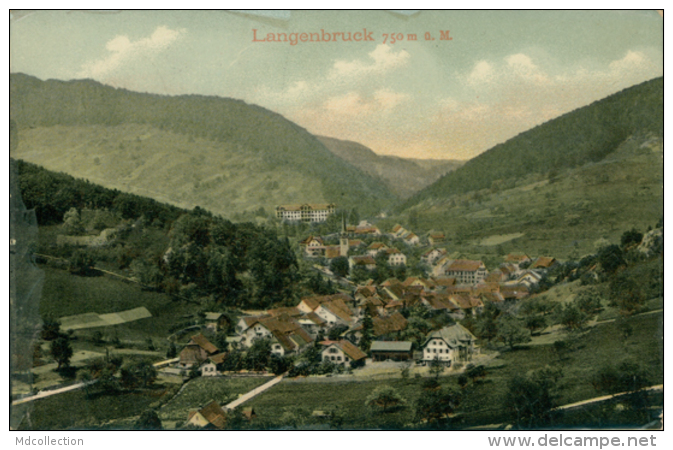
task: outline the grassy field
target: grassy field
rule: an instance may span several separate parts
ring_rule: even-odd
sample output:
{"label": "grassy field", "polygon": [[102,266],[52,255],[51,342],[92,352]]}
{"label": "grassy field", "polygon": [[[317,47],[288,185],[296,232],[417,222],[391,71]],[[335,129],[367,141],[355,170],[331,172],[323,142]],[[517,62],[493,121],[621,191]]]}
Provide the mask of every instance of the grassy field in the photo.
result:
{"label": "grassy field", "polygon": [[[508,380],[517,375],[547,366],[563,368],[559,404],[566,404],[598,396],[590,382],[591,376],[604,365],[618,363],[627,358],[631,358],[643,365],[649,372],[651,384],[663,383],[663,315],[659,313],[636,316],[630,319],[634,331],[632,336],[624,340],[613,322],[601,324],[587,330],[578,342],[576,349],[562,361],[553,353],[550,345],[531,345],[512,351],[506,351],[487,365],[488,374],[484,382],[469,386],[460,409],[461,414],[455,425],[458,429],[491,424],[507,423],[509,418],[503,406]],[[381,381],[343,381],[333,378],[334,382],[310,383],[287,380],[245,404],[255,407],[258,417],[270,423],[282,423],[291,414],[307,417],[307,423],[311,423],[310,414],[315,410],[339,410],[344,418],[343,427],[360,429],[375,428],[398,428],[413,421],[413,405],[421,391],[421,379],[413,378],[405,380],[400,378]],[[407,400],[407,406],[396,411],[384,414],[372,413],[364,404],[368,395],[380,384],[390,384]],[[439,378],[443,384],[457,385],[456,376]]]}
{"label": "grassy field", "polygon": [[87,397],[84,390],[68,392],[12,407],[11,411],[12,423],[19,422],[26,412],[30,412],[30,424],[24,419],[20,429],[48,430],[83,429],[96,429],[102,426],[113,427],[116,421],[121,421],[126,424],[132,423],[144,410],[159,406],[161,402],[170,398],[176,390],[176,386],[166,386],[158,385],[153,389],[115,395],[103,395]]}
{"label": "grassy field", "polygon": [[146,307],[153,317],[117,325],[98,328],[106,338],[117,336],[120,340],[140,343],[150,337],[162,343],[170,333],[169,328],[174,325],[177,317],[193,313],[193,306],[179,301],[174,301],[163,293],[144,291],[137,285],[125,283],[105,276],[93,277],[84,277],[72,275],[66,271],[46,266],[39,266],[45,272],[45,278],[40,305],[40,315],[45,316],[62,317],[91,312],[102,314],[116,313],[140,307]]}
{"label": "grassy field", "polygon": [[230,402],[237,399],[239,394],[243,394],[269,381],[270,377],[247,377],[235,378],[213,377],[202,377],[190,381],[179,394],[166,403],[158,412],[161,419],[168,421],[181,422],[186,420],[189,411],[203,406],[212,400],[215,400],[222,404]]}

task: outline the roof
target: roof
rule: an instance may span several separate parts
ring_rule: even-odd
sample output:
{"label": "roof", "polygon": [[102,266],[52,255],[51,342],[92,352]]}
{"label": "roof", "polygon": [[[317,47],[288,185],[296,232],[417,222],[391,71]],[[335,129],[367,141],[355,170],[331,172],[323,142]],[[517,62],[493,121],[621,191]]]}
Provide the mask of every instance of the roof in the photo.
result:
{"label": "roof", "polygon": [[483,261],[461,260],[456,260],[445,270],[449,271],[472,272],[479,270],[483,265]]}
{"label": "roof", "polygon": [[350,238],[348,242],[350,247],[356,247],[364,244],[365,243],[361,240],[350,240]]}
{"label": "roof", "polygon": [[402,314],[398,312],[395,312],[387,317],[375,317],[372,319],[373,325],[373,332],[374,336],[379,336],[404,330],[407,326],[407,321]]}
{"label": "roof", "polygon": [[317,210],[326,210],[335,207],[335,204],[313,203],[311,204],[301,204],[281,205],[277,206],[276,210],[295,211],[300,211],[304,207],[308,207],[308,209]]}
{"label": "roof", "polygon": [[328,348],[333,345],[335,345],[343,351],[348,356],[355,361],[366,358],[367,355],[361,350],[349,341],[345,340],[338,341],[323,341],[320,343]]}
{"label": "roof", "polygon": [[371,249],[379,249],[385,248],[389,247],[385,244],[381,242],[376,241],[374,242],[373,242],[366,248]]}
{"label": "roof", "polygon": [[208,422],[218,429],[224,429],[226,424],[225,412],[219,405],[216,401],[213,400],[205,406],[198,411]]}
{"label": "roof", "polygon": [[538,268],[548,268],[555,264],[556,263],[556,259],[552,257],[539,256],[535,261],[530,267],[531,269]]}
{"label": "roof", "polygon": [[228,353],[227,352],[223,352],[210,356],[209,359],[215,364],[221,364],[224,360],[226,357]]}
{"label": "roof", "polygon": [[428,334],[422,346],[426,345],[428,341],[434,338],[439,338],[445,341],[450,347],[455,348],[476,340],[475,336],[468,330],[460,324],[454,324]]}
{"label": "roof", "polygon": [[322,239],[320,237],[316,237],[312,235],[309,236],[309,237],[304,240],[300,241],[300,245],[306,245],[312,241],[315,240],[319,242],[322,246],[323,242]]}
{"label": "roof", "polygon": [[324,325],[327,322],[319,316],[314,312],[312,312],[305,315],[305,318],[320,326]]}
{"label": "roof", "polygon": [[455,311],[459,309],[457,305],[451,302],[449,294],[441,294],[435,293],[433,294],[425,295],[423,298],[430,307],[435,310],[442,310],[447,309],[451,311]]}
{"label": "roof", "polygon": [[257,417],[256,411],[255,411],[253,407],[244,407],[241,412],[248,420],[252,420],[252,419]]}
{"label": "roof", "polygon": [[393,232],[396,232],[404,228],[399,224],[396,224],[392,229]]}
{"label": "roof", "polygon": [[370,348],[370,351],[392,351],[407,352],[411,351],[412,346],[412,342],[402,341],[373,341]]}
{"label": "roof", "polygon": [[266,311],[268,315],[275,316],[286,315],[290,317],[296,317],[302,315],[302,312],[295,307],[278,307],[280,308],[271,309]]}
{"label": "roof", "polygon": [[375,260],[372,256],[368,255],[361,255],[359,256],[353,256],[352,259],[354,265],[376,265],[376,261]]}
{"label": "roof", "polygon": [[328,259],[332,259],[341,256],[341,250],[340,246],[329,246],[325,248],[325,258]]}
{"label": "roof", "polygon": [[324,303],[320,305],[336,316],[343,320],[347,322],[351,321],[353,319],[353,315],[351,311],[342,300],[336,299],[331,301]]}
{"label": "roof", "polygon": [[510,262],[519,263],[523,261],[530,260],[530,259],[526,254],[520,253],[509,253],[505,258],[505,262]]}
{"label": "roof", "polygon": [[431,232],[427,235],[432,238],[434,239],[438,238],[442,239],[445,238],[445,234],[442,232]]}
{"label": "roof", "polygon": [[216,321],[220,319],[223,315],[223,313],[219,312],[206,312],[205,315],[205,319],[211,321]]}
{"label": "roof", "polygon": [[218,348],[210,342],[200,333],[191,337],[190,343],[194,343],[203,349],[209,354],[217,353]]}
{"label": "roof", "polygon": [[454,277],[439,277],[433,279],[436,285],[445,287],[448,286],[454,286],[456,283],[456,278]]}
{"label": "roof", "polygon": [[471,295],[461,294],[455,294],[450,296],[450,300],[457,304],[461,309],[466,310],[477,307],[481,307],[484,306],[482,301],[478,298]]}
{"label": "roof", "polygon": [[416,238],[418,238],[418,236],[412,232],[411,232],[403,238],[405,239],[403,240],[410,240]]}

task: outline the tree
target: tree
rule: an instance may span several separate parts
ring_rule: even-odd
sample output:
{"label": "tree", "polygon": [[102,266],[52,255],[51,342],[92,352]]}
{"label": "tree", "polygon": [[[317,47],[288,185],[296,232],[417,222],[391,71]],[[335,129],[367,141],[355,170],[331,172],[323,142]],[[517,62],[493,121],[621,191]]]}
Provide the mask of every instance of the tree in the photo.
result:
{"label": "tree", "polygon": [[60,322],[52,317],[43,317],[43,323],[41,333],[41,339],[51,341],[56,339],[61,336],[60,329]]}
{"label": "tree", "polygon": [[482,380],[486,377],[487,373],[485,367],[482,365],[475,366],[471,364],[466,368],[466,376],[470,378],[474,384],[478,380]]}
{"label": "tree", "polygon": [[73,350],[70,341],[69,335],[65,334],[60,334],[56,339],[52,341],[51,345],[50,352],[52,356],[58,363],[57,370],[59,370],[63,367],[69,367],[70,361],[73,354]]}
{"label": "tree", "polygon": [[510,315],[502,315],[497,322],[498,328],[497,339],[513,349],[520,344],[528,342],[531,340],[530,331],[524,327],[520,320]]}
{"label": "tree", "polygon": [[567,303],[560,309],[559,318],[559,323],[566,327],[567,330],[570,331],[576,330],[582,328],[587,322],[589,318],[575,303]]}
{"label": "tree", "polygon": [[557,391],[558,380],[561,376],[560,371],[556,371],[549,368],[544,368],[527,375],[516,375],[508,381],[508,390],[504,399],[504,407],[511,413],[511,419],[518,428],[531,429],[549,426],[554,418],[554,409],[557,405],[558,396]]}
{"label": "tree", "polygon": [[637,245],[641,243],[643,238],[643,233],[641,233],[634,228],[623,233],[621,237],[621,246],[624,250],[631,246]]}
{"label": "tree", "polygon": [[330,264],[330,270],[336,275],[340,277],[347,277],[349,274],[349,262],[347,256],[340,256],[333,259]]}
{"label": "tree", "polygon": [[597,257],[600,264],[603,269],[607,274],[614,274],[618,268],[626,264],[622,250],[618,245],[609,245],[601,248],[598,252]]}
{"label": "tree", "polygon": [[444,363],[440,360],[438,356],[434,356],[436,357],[431,361],[429,370],[430,374],[434,376],[436,378],[438,378],[441,373],[445,370],[445,366]]}
{"label": "tree", "polygon": [[84,230],[82,225],[79,211],[75,207],[71,207],[64,215],[63,220],[63,228],[66,234],[73,235],[79,234]]}
{"label": "tree", "polygon": [[93,274],[95,270],[94,268],[95,262],[94,258],[87,252],[80,250],[76,250],[71,257],[70,262],[69,269],[71,273],[80,275],[85,276],[89,276]]}
{"label": "tree", "polygon": [[133,426],[133,430],[162,430],[162,423],[158,415],[155,410],[149,409],[151,410],[145,410],[136,421]]}
{"label": "tree", "polygon": [[415,409],[415,417],[417,422],[427,421],[430,424],[447,419],[449,415],[453,413],[459,405],[461,401],[461,393],[453,388],[443,388],[437,391],[423,391],[416,402]]}
{"label": "tree", "polygon": [[157,370],[149,361],[145,360],[134,362],[122,367],[121,372],[121,383],[123,387],[129,389],[142,388],[146,388],[152,385],[155,381],[157,377]]}
{"label": "tree", "polygon": [[248,370],[262,371],[266,369],[271,355],[271,343],[269,340],[264,338],[265,339],[258,339],[254,341],[252,346],[248,350],[246,356],[246,366]]}
{"label": "tree", "polygon": [[177,349],[174,343],[172,342],[170,342],[168,349],[166,353],[166,357],[170,359],[175,358],[177,355]]}
{"label": "tree", "polygon": [[373,331],[373,320],[370,313],[368,309],[365,309],[365,314],[363,318],[362,325],[362,336],[359,343],[359,347],[363,352],[368,353],[374,336]]}
{"label": "tree", "polygon": [[477,318],[474,328],[475,333],[480,339],[484,339],[489,342],[493,341],[498,335],[498,325],[497,320],[501,313],[493,303],[487,302],[483,311]]}
{"label": "tree", "polygon": [[385,413],[391,408],[404,405],[406,402],[394,388],[388,385],[380,385],[367,397],[365,404],[366,405]]}

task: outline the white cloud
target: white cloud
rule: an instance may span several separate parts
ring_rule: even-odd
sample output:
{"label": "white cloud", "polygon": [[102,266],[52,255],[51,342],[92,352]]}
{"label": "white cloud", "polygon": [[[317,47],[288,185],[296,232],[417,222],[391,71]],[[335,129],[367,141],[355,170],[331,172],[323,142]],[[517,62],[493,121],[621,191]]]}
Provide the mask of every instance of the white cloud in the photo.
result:
{"label": "white cloud", "polygon": [[107,42],[106,47],[110,54],[98,60],[84,64],[78,76],[83,77],[99,78],[108,74],[119,68],[123,65],[143,57],[147,57],[164,50],[168,47],[187,31],[183,29],[172,30],[165,26],[160,26],[148,37],[133,41],[124,35],[117,36]]}
{"label": "white cloud", "polygon": [[332,78],[345,77],[352,77],[367,74],[376,74],[388,71],[388,70],[404,66],[409,62],[410,54],[404,50],[394,52],[390,46],[384,44],[380,44],[371,52],[367,55],[374,61],[351,60],[353,61],[339,60],[335,61],[329,76]]}
{"label": "white cloud", "polygon": [[467,78],[468,84],[473,84],[486,83],[492,80],[494,75],[493,66],[486,61],[478,61],[475,65],[472,71]]}
{"label": "white cloud", "polygon": [[374,92],[371,96],[365,97],[356,92],[349,92],[344,95],[331,97],[326,100],[322,106],[322,111],[316,113],[326,113],[352,117],[354,116],[377,115],[391,111],[403,102],[407,100],[409,96],[407,94],[395,92],[388,89],[381,89]]}

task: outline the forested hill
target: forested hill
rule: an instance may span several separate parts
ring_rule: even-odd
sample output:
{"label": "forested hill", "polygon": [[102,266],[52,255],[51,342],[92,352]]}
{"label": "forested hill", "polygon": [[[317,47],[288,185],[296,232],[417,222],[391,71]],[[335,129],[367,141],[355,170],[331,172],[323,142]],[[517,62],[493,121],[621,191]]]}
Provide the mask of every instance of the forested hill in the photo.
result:
{"label": "forested hill", "polygon": [[390,191],[402,198],[407,198],[435,181],[441,176],[461,166],[465,162],[457,160],[443,160],[437,159],[425,160],[406,158],[377,154],[367,147],[356,142],[342,140],[318,135],[319,140],[332,152],[363,171],[378,179],[387,186]]}
{"label": "forested hill", "polygon": [[264,209],[269,213],[277,204],[309,202],[335,202],[339,207],[350,208],[357,207],[364,213],[374,213],[397,199],[384,185],[332,153],[315,137],[299,126],[268,110],[239,100],[200,95],[168,96],[138,93],[106,86],[90,80],[60,81],[52,80],[44,81],[22,74],[10,74],[10,118],[16,122],[20,143],[13,156],[110,187],[155,198],[188,208],[198,205],[229,217],[234,213]]}
{"label": "forested hill", "polygon": [[600,160],[613,151],[631,135],[654,133],[663,138],[663,78],[657,78],[631,87],[538,126],[494,147],[441,178],[436,182],[412,197],[401,206],[400,211],[409,208],[425,200],[442,199],[457,194],[489,188],[495,184],[536,173],[544,174],[575,167]]}

